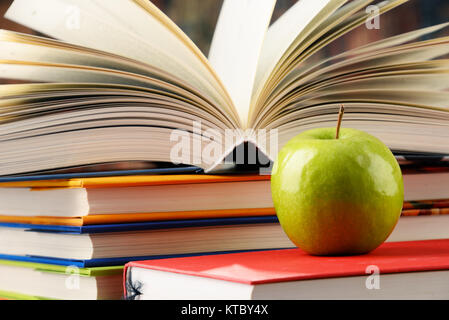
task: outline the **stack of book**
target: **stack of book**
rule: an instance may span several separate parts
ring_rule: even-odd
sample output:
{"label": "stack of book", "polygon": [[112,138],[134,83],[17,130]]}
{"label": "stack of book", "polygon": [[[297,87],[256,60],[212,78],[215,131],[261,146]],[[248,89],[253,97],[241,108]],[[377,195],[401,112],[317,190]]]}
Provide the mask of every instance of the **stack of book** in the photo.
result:
{"label": "stack of book", "polygon": [[440,240],[386,243],[368,255],[337,257],[321,257],[311,256],[298,249],[288,249],[218,255],[210,257],[192,257],[133,262],[126,265],[126,298],[130,299],[225,300],[293,300],[297,299],[304,300],[316,299],[323,300],[365,300],[369,299],[384,300],[448,299],[449,261],[449,240]]}
{"label": "stack of book", "polygon": [[[0,217],[0,261],[3,277],[0,281],[0,291],[20,294],[35,297],[67,299],[72,298],[119,299],[122,295],[122,271],[124,264],[131,261],[179,256],[292,247],[291,243],[283,233],[275,215],[271,201],[269,176],[249,175],[217,175],[213,176],[201,174],[167,174],[174,170],[166,169],[164,175],[114,176],[90,178],[55,179],[49,180],[37,180],[19,181],[27,178],[9,178],[8,182],[0,182],[0,210],[4,215]],[[81,279],[76,287],[70,287],[77,275]]]}
{"label": "stack of book", "polygon": [[[2,277],[0,281],[0,295],[4,297],[72,299],[120,299],[122,295],[122,278],[123,266],[130,261],[161,259],[185,256],[206,255],[244,251],[290,248],[294,247],[278,223],[271,198],[270,176],[253,174],[227,175],[207,175],[200,173],[178,174],[183,171],[194,171],[198,168],[184,168],[176,169],[148,170],[146,175],[123,175],[83,178],[63,178],[69,175],[31,176],[0,179],[0,248],[0,266]],[[404,172],[405,190],[405,202],[403,216],[387,242],[440,239],[449,238],[449,215],[443,215],[449,198],[449,170],[439,172],[427,173]],[[442,196],[438,201],[430,199],[435,194]]]}
{"label": "stack of book", "polygon": [[[309,129],[334,126],[336,112],[343,102],[347,111],[343,125],[374,134],[393,150],[407,151],[426,158],[431,154],[449,154],[448,60],[439,58],[449,53],[448,38],[422,40],[448,27],[449,23],[424,28],[379,41],[324,59],[309,59],[334,40],[407,1],[389,0],[378,3],[374,14],[365,8],[374,0],[300,0],[270,26],[275,0],[224,0],[208,59],[175,24],[149,1],[139,0],[96,1],[74,0],[15,0],[5,16],[51,38],[40,37],[0,30],[0,77],[20,83],[0,87],[0,185],[0,292],[6,298],[114,299],[122,296],[121,274],[126,263],[151,259],[159,262],[153,264],[170,271],[170,261],[189,261],[217,267],[208,271],[220,273],[222,265],[208,264],[222,253],[242,251],[228,260],[239,270],[239,257],[256,256],[255,262],[278,258],[276,254],[264,255],[265,250],[272,249],[288,253],[278,259],[288,259],[292,245],[277,221],[271,200],[270,175],[237,173],[240,165],[254,165],[248,150],[257,150],[260,164],[273,163],[281,147],[297,134]],[[423,165],[409,166],[414,154],[398,155],[398,160],[403,161],[406,205],[403,217],[388,241],[394,243],[415,240],[439,241],[448,237],[449,215],[429,216],[425,214],[447,212],[448,178],[444,156],[425,171]],[[151,171],[49,174],[62,169],[123,162],[130,163],[176,163],[180,168]],[[387,254],[398,252],[394,244],[387,244]],[[387,263],[385,270],[392,270],[395,266]],[[134,291],[139,286],[128,280]],[[136,277],[126,270],[127,279]],[[253,262],[240,268],[253,268]],[[435,268],[427,262],[421,267]]]}
{"label": "stack of book", "polygon": [[398,236],[395,241],[417,240],[436,239],[442,239],[449,238],[447,231],[449,220],[449,163],[448,156],[423,154],[407,155],[404,154],[396,156],[398,161],[401,165],[404,181],[404,202],[402,216],[399,225],[407,225],[408,232],[407,236]]}

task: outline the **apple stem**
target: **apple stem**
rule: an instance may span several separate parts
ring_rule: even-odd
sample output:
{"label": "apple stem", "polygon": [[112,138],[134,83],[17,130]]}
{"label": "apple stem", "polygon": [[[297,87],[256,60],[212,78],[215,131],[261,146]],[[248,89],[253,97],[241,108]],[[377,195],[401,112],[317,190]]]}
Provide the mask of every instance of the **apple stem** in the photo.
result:
{"label": "apple stem", "polygon": [[339,139],[341,125],[343,117],[345,110],[343,105],[341,105],[339,113],[338,123],[337,124],[336,135],[336,139]]}

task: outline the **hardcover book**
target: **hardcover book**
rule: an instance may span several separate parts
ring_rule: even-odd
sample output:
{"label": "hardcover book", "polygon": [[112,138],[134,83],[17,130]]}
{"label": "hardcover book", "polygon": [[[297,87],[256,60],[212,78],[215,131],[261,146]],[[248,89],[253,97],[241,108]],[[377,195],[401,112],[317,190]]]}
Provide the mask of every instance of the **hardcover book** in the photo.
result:
{"label": "hardcover book", "polygon": [[298,249],[290,249],[218,255],[207,257],[191,257],[130,262],[125,267],[125,298],[130,299],[163,299],[184,300],[207,299],[230,300],[323,299],[449,299],[448,284],[449,277],[449,240],[428,241],[386,243],[368,255],[339,257],[323,257],[311,256]]}
{"label": "hardcover book", "polygon": [[65,300],[98,300],[96,299],[108,300],[112,299],[116,300],[121,298],[123,294],[122,291],[123,266],[88,268],[80,268],[73,266],[61,266],[49,264],[4,260],[0,260],[0,296],[11,299],[28,300],[60,299]]}
{"label": "hardcover book", "polygon": [[[127,161],[171,162],[199,166],[208,172],[231,167],[237,163],[241,146],[256,146],[263,163],[274,160],[281,147],[296,134],[311,128],[333,126],[338,108],[343,102],[347,111],[344,125],[369,132],[384,141],[392,150],[448,154],[449,120],[448,105],[449,61],[441,58],[449,52],[448,38],[428,38],[445,27],[447,23],[404,33],[325,58],[317,58],[319,51],[343,35],[408,1],[389,0],[378,3],[372,0],[300,0],[270,26],[275,0],[224,0],[208,57],[165,15],[148,0],[15,0],[5,17],[53,38],[39,37],[2,30],[0,34],[0,70],[3,78],[23,83],[0,86],[1,101],[0,146],[0,175],[16,174],[100,163]],[[372,4],[377,5],[374,12],[365,9]]]}
{"label": "hardcover book", "polygon": [[[169,175],[133,175],[102,177],[25,181],[23,177],[3,178],[0,182],[0,222],[8,222],[81,226],[85,225],[175,220],[261,216],[274,216],[275,212],[271,196],[270,179],[268,175],[245,174],[237,175],[173,174]],[[445,208],[449,206],[443,199],[449,199],[449,171],[426,173],[404,173],[405,209],[429,209],[432,202],[434,207]],[[420,207],[412,207],[411,202]],[[408,214],[417,215],[416,211]]]}
{"label": "hardcover book", "polygon": [[[276,216],[247,217],[161,221],[141,223],[98,225],[83,226],[33,225],[13,223],[0,223],[0,259],[57,264],[70,266],[91,267],[125,264],[130,261],[189,255],[207,255],[228,252],[290,248],[295,247],[280,225]],[[449,239],[449,215],[402,217],[386,242],[398,242],[424,240]]]}
{"label": "hardcover book", "polygon": [[187,174],[185,175],[151,175],[102,177],[78,179],[14,181],[0,183],[0,211],[4,216],[74,218],[90,217],[84,220],[94,220],[101,223],[110,223],[115,222],[181,219],[263,215],[274,214],[270,188],[270,175],[215,175]]}
{"label": "hardcover book", "polygon": [[252,217],[209,219],[198,219],[175,221],[157,221],[144,223],[101,225],[80,227],[37,225],[11,224],[6,223],[0,225],[0,259],[28,261],[44,261],[55,264],[90,266],[120,265],[132,260],[141,260],[156,257],[236,251],[285,248],[294,246],[283,231],[275,215],[265,217]]}

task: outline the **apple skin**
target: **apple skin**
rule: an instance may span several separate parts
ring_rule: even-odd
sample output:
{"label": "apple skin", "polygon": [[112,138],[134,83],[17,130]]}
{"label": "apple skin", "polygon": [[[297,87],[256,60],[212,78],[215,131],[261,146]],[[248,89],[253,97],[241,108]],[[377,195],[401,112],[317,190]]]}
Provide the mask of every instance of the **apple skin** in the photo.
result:
{"label": "apple skin", "polygon": [[326,256],[354,255],[368,253],[383,243],[392,232],[398,221],[402,211],[404,196],[403,178],[400,167],[392,153],[380,140],[362,131],[346,128],[341,128],[339,140],[335,139],[336,128],[321,128],[304,132],[292,139],[282,148],[273,167],[271,183],[272,196],[278,219],[285,232],[294,244],[311,255]]}

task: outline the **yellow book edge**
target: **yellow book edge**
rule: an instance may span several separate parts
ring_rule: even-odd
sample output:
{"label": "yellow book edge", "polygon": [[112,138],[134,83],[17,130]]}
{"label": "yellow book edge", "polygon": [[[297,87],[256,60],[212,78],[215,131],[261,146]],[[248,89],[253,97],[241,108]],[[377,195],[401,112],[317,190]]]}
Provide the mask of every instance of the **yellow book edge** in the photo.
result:
{"label": "yellow book edge", "polygon": [[8,182],[0,183],[0,188],[32,188],[36,190],[44,190],[50,188],[96,188],[117,187],[150,186],[165,185],[188,184],[215,183],[234,182],[257,181],[268,181],[272,177],[268,175],[258,175],[254,174],[252,175],[160,175],[126,176],[119,176],[92,178],[82,178],[59,180],[22,181],[18,182]]}
{"label": "yellow book edge", "polygon": [[249,217],[256,216],[265,216],[276,215],[274,208],[254,208],[250,209],[237,209],[215,210],[192,211],[170,212],[143,213],[129,214],[94,215],[81,217],[25,217],[0,215],[0,222],[7,223],[21,223],[26,224],[49,225],[83,226],[105,224],[132,223],[157,221],[172,220],[202,219],[215,218]]}

